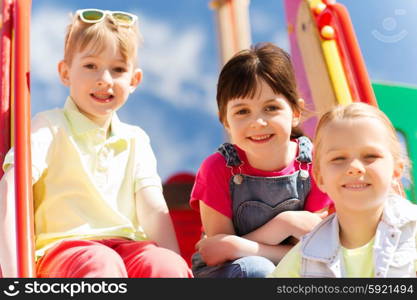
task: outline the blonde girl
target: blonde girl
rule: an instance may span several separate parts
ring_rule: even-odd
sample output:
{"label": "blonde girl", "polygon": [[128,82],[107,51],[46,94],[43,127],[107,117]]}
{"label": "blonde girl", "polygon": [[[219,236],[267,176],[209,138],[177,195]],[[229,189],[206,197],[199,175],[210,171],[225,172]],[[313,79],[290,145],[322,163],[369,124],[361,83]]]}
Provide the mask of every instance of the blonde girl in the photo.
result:
{"label": "blonde girl", "polygon": [[320,189],[329,194],[335,204],[336,214],[327,218],[310,233],[303,237],[300,243],[291,250],[272,273],[270,277],[416,277],[416,240],[417,206],[395,193],[407,159],[402,156],[401,147],[391,122],[383,112],[376,108],[362,103],[355,103],[347,106],[337,107],[324,115],[318,124],[315,141],[314,176]]}

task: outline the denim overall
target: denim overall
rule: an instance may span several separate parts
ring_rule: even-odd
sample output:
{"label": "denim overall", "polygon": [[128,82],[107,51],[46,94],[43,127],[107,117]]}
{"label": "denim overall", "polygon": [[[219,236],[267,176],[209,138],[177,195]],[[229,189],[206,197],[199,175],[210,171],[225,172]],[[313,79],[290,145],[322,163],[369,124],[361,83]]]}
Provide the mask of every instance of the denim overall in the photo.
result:
{"label": "denim overall", "polygon": [[[227,167],[231,168],[232,176],[229,184],[232,201],[233,217],[233,223],[236,235],[242,236],[251,232],[269,221],[280,213],[289,210],[302,210],[307,196],[311,188],[308,167],[312,160],[312,144],[306,136],[298,137],[299,154],[296,160],[300,165],[299,170],[289,175],[270,177],[261,177],[242,174],[241,169],[243,163],[240,159],[237,151],[231,143],[225,143],[219,147],[218,151],[225,158]],[[243,257],[220,266],[207,267],[197,252],[192,259],[194,276],[199,277],[264,277],[273,271],[275,266],[269,259],[258,256]]]}

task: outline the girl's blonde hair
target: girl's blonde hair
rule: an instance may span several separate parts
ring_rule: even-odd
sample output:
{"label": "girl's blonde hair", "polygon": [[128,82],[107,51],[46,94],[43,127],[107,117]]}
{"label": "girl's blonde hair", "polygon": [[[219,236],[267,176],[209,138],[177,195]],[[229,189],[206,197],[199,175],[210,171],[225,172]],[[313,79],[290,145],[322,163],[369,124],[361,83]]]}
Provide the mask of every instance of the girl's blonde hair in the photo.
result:
{"label": "girl's blonde hair", "polygon": [[386,132],[380,133],[388,136],[390,150],[395,162],[402,162],[406,168],[411,163],[402,150],[401,144],[397,136],[396,131],[388,117],[380,110],[373,106],[364,103],[356,102],[345,106],[337,106],[323,115],[320,119],[317,126],[314,142],[313,169],[313,176],[318,179],[320,151],[322,146],[322,133],[324,128],[333,121],[338,120],[352,120],[362,118],[372,118],[382,123],[386,129]]}
{"label": "girl's blonde hair", "polygon": [[99,53],[110,43],[116,43],[124,60],[129,61],[136,65],[138,47],[139,47],[142,41],[142,37],[136,24],[127,27],[118,25],[110,15],[106,15],[104,20],[97,23],[86,23],[81,20],[78,15],[72,16],[72,21],[67,27],[64,49],[64,61],[71,65],[74,54],[77,51],[83,51],[87,46],[91,47],[92,53]]}

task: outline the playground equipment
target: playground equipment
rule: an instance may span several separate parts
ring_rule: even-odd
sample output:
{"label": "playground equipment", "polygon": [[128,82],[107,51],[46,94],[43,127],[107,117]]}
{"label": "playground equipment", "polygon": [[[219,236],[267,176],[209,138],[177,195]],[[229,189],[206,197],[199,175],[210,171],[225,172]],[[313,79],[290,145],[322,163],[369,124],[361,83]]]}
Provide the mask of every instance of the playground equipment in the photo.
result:
{"label": "playground equipment", "polygon": [[249,4],[250,0],[214,0],[210,2],[210,6],[215,12],[217,28],[218,28],[218,37],[220,49],[220,57],[222,65],[226,63],[234,54],[240,50],[247,48],[251,44],[249,18]]}
{"label": "playground equipment", "polygon": [[[400,134],[405,150],[412,161],[417,161],[417,146],[415,140],[417,125],[412,119],[403,117],[402,110],[406,107],[410,115],[417,113],[417,89],[396,84],[371,83],[361,53],[348,12],[344,6],[329,0],[284,0],[285,6],[292,57],[301,94],[310,110],[321,113],[338,104],[346,104],[356,101],[361,101],[377,106],[387,114]],[[2,164],[6,153],[11,146],[15,147],[15,167],[17,226],[18,277],[35,277],[34,268],[34,245],[30,142],[29,47],[30,0],[1,0],[1,37],[0,51],[1,63],[0,98],[0,164]],[[168,203],[182,254],[189,264],[191,255],[194,251],[194,244],[199,238],[201,225],[198,213],[190,210],[188,204],[189,196],[194,180],[193,174],[178,174],[168,179],[164,186],[164,194]],[[215,11],[218,27],[222,65],[235,53],[251,45],[248,12],[249,0],[213,0],[210,7]],[[410,167],[409,178],[403,181],[404,190],[411,201],[416,203],[417,197],[414,185],[417,174],[417,168]],[[312,137],[317,118],[313,116],[304,122],[304,131]]]}
{"label": "playground equipment", "polygon": [[181,254],[191,267],[191,256],[195,251],[194,244],[200,239],[202,230],[201,229],[201,221],[199,212],[190,209],[189,204],[190,195],[194,182],[195,178],[194,174],[186,172],[181,172],[174,175],[167,179],[163,187],[163,192],[169,208]]}
{"label": "playground equipment", "polygon": [[417,129],[417,125],[413,117],[405,117],[404,109],[407,111],[407,115],[412,116],[417,115],[417,107],[416,103],[417,99],[417,88],[414,87],[391,83],[373,83],[373,87],[378,101],[379,107],[389,117],[397,131],[398,134],[403,145],[403,148],[412,163],[410,169],[406,171],[406,175],[402,180],[403,187],[408,199],[417,204],[417,193],[415,185],[415,181],[417,178],[417,168],[413,166],[413,162],[417,162],[417,142],[416,137]]}
{"label": "playground equipment", "polygon": [[[285,4],[292,59],[294,63],[297,79],[302,96],[306,102],[308,108],[320,114],[336,104],[347,104],[353,102],[363,102],[379,107],[391,120],[398,133],[402,138],[404,150],[413,162],[416,157],[416,153],[414,137],[417,130],[417,126],[402,116],[400,109],[406,107],[411,110],[415,110],[416,106],[415,101],[416,89],[411,87],[407,88],[392,84],[371,84],[356,36],[347,9],[342,5],[333,0],[285,0]],[[417,177],[413,168],[409,173],[409,179],[404,178],[402,182],[403,188],[407,196],[412,202],[416,202],[415,188],[413,183]],[[304,123],[304,129],[312,137],[317,119],[312,117]]]}
{"label": "playground equipment", "polygon": [[[2,91],[0,101],[2,109],[1,113],[2,121],[2,136],[9,136],[5,131],[14,132],[15,162],[15,191],[16,199],[15,203],[16,209],[17,254],[18,258],[17,267],[19,277],[35,277],[34,250],[33,204],[32,197],[31,154],[29,135],[30,131],[30,122],[29,67],[29,48],[30,18],[31,0],[4,0],[2,4],[3,25],[1,29],[1,47],[0,54],[3,62],[7,61],[12,62],[3,64],[1,83]],[[3,162],[7,140],[2,142],[1,165]],[[7,122],[11,117],[13,122]],[[11,83],[8,88],[7,83]]]}
{"label": "playground equipment", "polygon": [[[285,0],[285,5],[292,59],[294,63],[297,79],[302,96],[307,104],[308,108],[320,114],[338,104],[346,104],[356,101],[360,101],[377,106],[376,100],[348,12],[344,6],[334,1],[320,0]],[[305,130],[312,136],[314,131],[316,118],[312,118],[305,123]]]}

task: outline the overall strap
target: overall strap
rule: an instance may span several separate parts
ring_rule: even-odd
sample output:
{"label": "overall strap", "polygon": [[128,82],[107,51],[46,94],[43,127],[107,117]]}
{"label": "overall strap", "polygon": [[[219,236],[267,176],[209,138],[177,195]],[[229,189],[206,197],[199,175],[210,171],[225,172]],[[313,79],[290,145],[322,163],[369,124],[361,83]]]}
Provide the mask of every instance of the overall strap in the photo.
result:
{"label": "overall strap", "polygon": [[299,146],[299,154],[296,160],[302,163],[311,163],[312,161],[312,150],[313,146],[312,143],[309,138],[305,136],[300,136],[302,137],[297,138]]}
{"label": "overall strap", "polygon": [[[238,155],[237,151],[233,144],[229,143],[223,143],[217,150],[226,160],[226,165],[230,167],[234,167],[241,166],[242,162]],[[299,146],[299,154],[296,160],[302,163],[312,163],[312,151],[313,145],[309,138],[305,136],[300,136],[302,137],[297,138]]]}
{"label": "overall strap", "polygon": [[224,143],[216,150],[225,158],[227,167],[236,167],[241,166],[242,162],[239,157],[236,148],[230,143]]}

